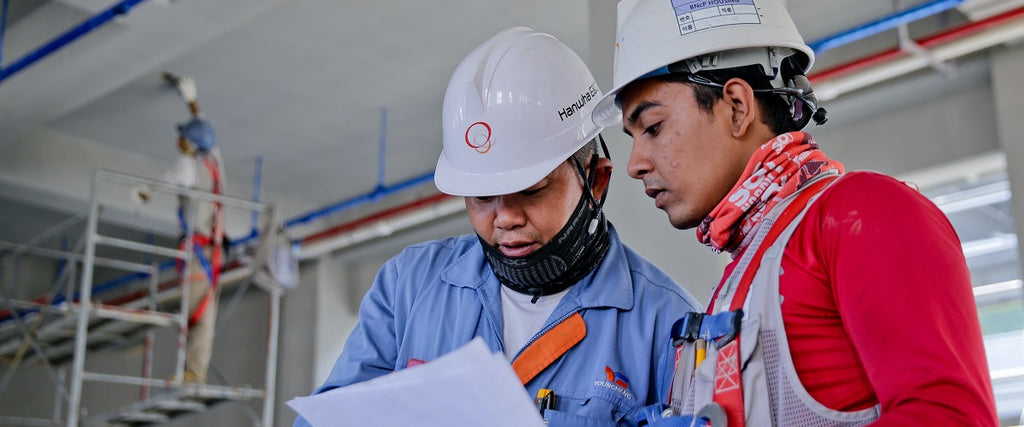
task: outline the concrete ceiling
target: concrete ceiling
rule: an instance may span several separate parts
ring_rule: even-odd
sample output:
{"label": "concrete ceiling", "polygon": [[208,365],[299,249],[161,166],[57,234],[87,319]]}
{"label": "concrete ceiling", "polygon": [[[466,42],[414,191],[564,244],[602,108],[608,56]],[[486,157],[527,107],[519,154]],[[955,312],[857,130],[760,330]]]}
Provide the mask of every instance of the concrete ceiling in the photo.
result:
{"label": "concrete ceiling", "polygon": [[[377,184],[380,108],[387,108],[386,184],[431,172],[440,148],[440,105],[449,75],[461,58],[479,43],[502,28],[519,24],[550,31],[587,57],[587,1],[434,1],[430,2],[229,0],[200,2],[184,0],[167,4],[144,2],[123,19],[88,36],[0,85],[0,144],[9,143],[36,127],[43,127],[167,161],[175,159],[174,124],[188,118],[185,106],[159,75],[165,70],[193,77],[199,86],[199,104],[215,125],[231,179],[249,181],[256,156],[263,157],[263,189],[270,194],[286,194],[316,204],[324,204],[369,191]],[[74,67],[95,70],[93,79],[48,68],[46,62],[62,62],[61,55],[73,56]],[[127,53],[119,63],[102,63],[113,54],[102,43],[140,52],[137,60]],[[34,12],[51,15],[74,9],[77,4],[52,2]],[[11,24],[10,40],[20,35],[21,21]],[[13,57],[17,50],[7,49],[4,57]],[[53,82],[53,76],[74,82]]]}
{"label": "concrete ceiling", "polygon": [[[612,46],[592,45],[594,25],[614,25],[612,17],[596,23],[594,9],[614,10],[614,6],[589,0],[437,0],[428,2],[363,0],[345,1],[313,0],[148,0],[112,22],[0,83],[0,147],[21,143],[33,132],[54,132],[168,164],[176,158],[173,125],[187,119],[187,110],[172,88],[159,78],[162,70],[193,77],[198,83],[200,106],[215,125],[228,170],[229,192],[247,198],[256,157],[263,158],[262,192],[309,206],[320,206],[368,192],[377,185],[381,110],[387,110],[385,185],[432,172],[441,147],[440,108],[444,90],[453,67],[474,47],[503,28],[520,24],[554,34],[578,52],[600,76],[609,75],[610,63],[594,63]],[[5,65],[111,4],[114,0],[12,0],[3,51]],[[788,0],[788,7],[806,39],[814,40],[894,12],[892,0]],[[819,69],[897,44],[894,30],[821,55]],[[911,25],[912,33],[925,33],[966,20],[962,13],[953,10]],[[927,2],[903,1],[902,8]]]}

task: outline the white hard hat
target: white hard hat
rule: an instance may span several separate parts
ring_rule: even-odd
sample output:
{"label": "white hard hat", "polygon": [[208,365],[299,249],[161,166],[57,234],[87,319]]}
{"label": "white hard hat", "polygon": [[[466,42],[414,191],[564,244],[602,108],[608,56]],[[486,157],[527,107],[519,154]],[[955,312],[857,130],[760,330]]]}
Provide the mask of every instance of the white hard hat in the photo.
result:
{"label": "white hard hat", "polygon": [[802,54],[797,62],[803,66],[802,72],[809,70],[814,60],[813,50],[804,42],[781,0],[719,0],[713,1],[653,0],[621,0],[618,5],[618,20],[614,64],[614,88],[601,99],[594,111],[593,120],[603,126],[611,126],[621,119],[621,111],[616,99],[623,87],[638,79],[668,72],[667,66],[687,60],[685,64],[692,74],[701,70],[729,68],[763,63],[766,72],[777,74],[780,60],[794,54]]}
{"label": "white hard hat", "polygon": [[524,27],[513,27],[499,33],[472,51],[456,68],[449,82],[443,104],[443,146],[434,175],[436,187],[444,193],[461,196],[490,196],[514,193],[535,185],[602,130],[591,119],[591,110],[602,95],[591,73],[579,56],[555,37]]}

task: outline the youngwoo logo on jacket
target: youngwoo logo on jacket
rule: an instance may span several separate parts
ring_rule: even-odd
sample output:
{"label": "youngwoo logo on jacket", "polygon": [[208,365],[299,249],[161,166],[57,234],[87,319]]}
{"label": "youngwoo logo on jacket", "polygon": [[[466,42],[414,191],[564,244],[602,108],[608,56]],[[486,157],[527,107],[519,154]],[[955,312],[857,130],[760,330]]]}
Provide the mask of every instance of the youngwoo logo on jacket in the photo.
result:
{"label": "youngwoo logo on jacket", "polygon": [[614,370],[607,365],[605,368],[605,378],[601,380],[595,380],[594,385],[598,387],[604,387],[615,391],[619,393],[628,400],[632,400],[633,398],[632,394],[628,391],[628,385],[629,381],[627,377],[620,372]]}

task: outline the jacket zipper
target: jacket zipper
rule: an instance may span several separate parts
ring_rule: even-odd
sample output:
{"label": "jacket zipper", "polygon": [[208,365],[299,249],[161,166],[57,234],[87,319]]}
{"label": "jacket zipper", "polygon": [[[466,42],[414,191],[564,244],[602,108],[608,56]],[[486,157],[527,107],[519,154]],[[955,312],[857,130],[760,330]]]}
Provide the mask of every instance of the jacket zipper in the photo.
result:
{"label": "jacket zipper", "polygon": [[480,290],[477,290],[477,295],[488,322],[489,327],[491,332],[492,338],[497,345],[498,346],[498,350],[504,353],[504,345],[503,341],[497,331],[494,321],[493,314],[488,309],[488,307],[481,294]]}

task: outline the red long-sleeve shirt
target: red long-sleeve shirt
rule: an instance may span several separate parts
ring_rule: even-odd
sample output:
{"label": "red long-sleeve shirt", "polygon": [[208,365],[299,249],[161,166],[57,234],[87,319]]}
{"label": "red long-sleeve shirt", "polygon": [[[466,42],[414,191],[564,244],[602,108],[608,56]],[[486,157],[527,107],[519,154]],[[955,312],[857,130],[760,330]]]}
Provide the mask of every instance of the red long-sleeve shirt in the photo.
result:
{"label": "red long-sleeve shirt", "polygon": [[[810,395],[831,409],[860,410],[881,402],[881,417],[875,425],[998,425],[993,394],[969,275],[957,235],[945,215],[919,192],[888,176],[866,172],[853,172],[826,190],[811,208],[787,245],[782,262],[780,292],[783,298],[782,314],[797,373]],[[725,277],[735,268],[735,261],[726,268]]]}

